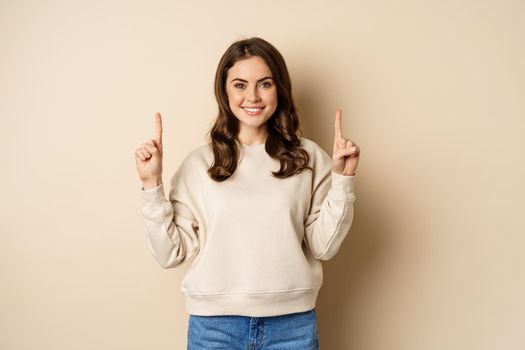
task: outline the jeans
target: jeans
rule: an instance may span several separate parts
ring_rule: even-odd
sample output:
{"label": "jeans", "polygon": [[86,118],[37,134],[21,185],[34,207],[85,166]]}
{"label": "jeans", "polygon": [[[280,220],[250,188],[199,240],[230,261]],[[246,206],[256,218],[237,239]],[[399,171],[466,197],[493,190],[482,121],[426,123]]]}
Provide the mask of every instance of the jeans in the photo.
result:
{"label": "jeans", "polygon": [[206,350],[210,349],[239,350],[318,350],[319,346],[317,322],[315,308],[309,311],[276,316],[260,317],[253,317],[233,315],[207,316],[189,315],[188,338],[188,345],[187,350]]}

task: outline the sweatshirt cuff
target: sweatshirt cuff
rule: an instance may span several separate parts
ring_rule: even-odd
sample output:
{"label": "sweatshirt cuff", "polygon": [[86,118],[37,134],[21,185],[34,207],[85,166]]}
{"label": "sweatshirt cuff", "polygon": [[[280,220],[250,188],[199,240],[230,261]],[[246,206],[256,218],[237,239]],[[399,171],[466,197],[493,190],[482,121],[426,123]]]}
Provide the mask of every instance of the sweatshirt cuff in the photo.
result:
{"label": "sweatshirt cuff", "polygon": [[331,179],[332,177],[331,188],[332,196],[337,199],[344,199],[348,198],[353,197],[354,193],[354,189],[356,180],[356,175],[344,175],[336,173],[331,170]]}
{"label": "sweatshirt cuff", "polygon": [[145,190],[143,186],[141,186],[140,193],[142,200],[144,204],[158,203],[162,202],[167,201],[165,195],[164,189],[164,185],[160,183],[160,185],[154,188],[146,189]]}

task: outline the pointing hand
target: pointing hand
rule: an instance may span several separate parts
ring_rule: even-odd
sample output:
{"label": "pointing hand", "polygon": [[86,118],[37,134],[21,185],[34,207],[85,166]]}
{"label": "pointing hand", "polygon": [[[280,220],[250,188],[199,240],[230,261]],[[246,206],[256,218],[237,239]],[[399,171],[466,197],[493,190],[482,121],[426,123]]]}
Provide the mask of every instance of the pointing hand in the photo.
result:
{"label": "pointing hand", "polygon": [[335,123],[335,134],[333,151],[332,162],[332,170],[336,173],[349,176],[354,175],[359,161],[360,149],[357,145],[350,140],[344,139],[341,134],[341,109],[336,110]]}
{"label": "pointing hand", "polygon": [[137,171],[140,179],[143,183],[144,188],[150,188],[158,186],[162,183],[162,121],[160,113],[156,113],[155,118],[155,138],[147,140],[136,149],[135,155]]}

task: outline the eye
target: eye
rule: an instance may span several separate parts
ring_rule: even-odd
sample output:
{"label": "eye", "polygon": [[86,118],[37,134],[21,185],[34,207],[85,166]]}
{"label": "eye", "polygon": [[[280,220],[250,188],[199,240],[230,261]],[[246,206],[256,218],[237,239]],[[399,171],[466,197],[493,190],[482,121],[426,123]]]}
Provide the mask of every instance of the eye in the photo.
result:
{"label": "eye", "polygon": [[237,88],[243,88],[244,86],[244,84],[240,83],[234,84],[234,87]]}
{"label": "eye", "polygon": [[261,85],[264,87],[270,87],[273,85],[269,82],[263,82]]}

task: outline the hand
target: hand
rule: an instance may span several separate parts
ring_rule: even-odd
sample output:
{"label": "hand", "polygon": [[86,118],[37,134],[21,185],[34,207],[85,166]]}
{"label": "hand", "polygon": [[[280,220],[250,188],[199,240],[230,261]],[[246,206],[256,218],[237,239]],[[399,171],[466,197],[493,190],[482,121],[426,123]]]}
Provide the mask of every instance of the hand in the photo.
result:
{"label": "hand", "polygon": [[332,170],[336,173],[349,176],[354,175],[359,161],[360,152],[360,148],[350,140],[342,138],[341,131],[341,109],[336,110],[335,125],[335,134],[333,151],[332,162]]}
{"label": "hand", "polygon": [[144,186],[149,188],[159,186],[162,182],[162,121],[160,113],[156,113],[155,117],[156,121],[155,134],[155,139],[150,139],[143,143],[140,147],[136,149],[135,154],[136,164],[138,175]]}

